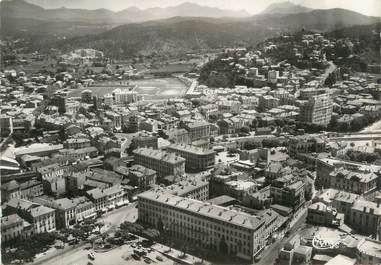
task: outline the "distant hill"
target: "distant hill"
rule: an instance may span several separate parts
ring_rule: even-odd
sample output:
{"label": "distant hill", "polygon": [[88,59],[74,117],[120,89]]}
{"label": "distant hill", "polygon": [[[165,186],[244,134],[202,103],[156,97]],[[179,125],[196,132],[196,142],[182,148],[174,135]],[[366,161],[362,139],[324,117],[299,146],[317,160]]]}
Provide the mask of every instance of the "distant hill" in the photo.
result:
{"label": "distant hill", "polygon": [[202,6],[191,3],[185,3],[175,6],[164,8],[152,8],[144,10],[134,7],[128,8],[118,12],[114,12],[110,10],[104,9],[89,10],[87,9],[75,9],[67,8],[45,9],[37,5],[29,3],[23,0],[4,0],[0,2],[0,11],[1,17],[6,18],[10,17],[15,18],[33,19],[54,21],[58,21],[98,23],[114,23],[119,24],[123,23],[140,22],[152,20],[168,18],[178,16],[191,17],[195,16],[200,17],[246,17],[251,15],[245,11],[239,11],[225,10],[206,6]]}
{"label": "distant hill", "polygon": [[154,56],[170,57],[183,55],[194,50],[216,48],[220,48],[228,46],[245,46],[256,43],[270,35],[275,34],[270,30],[245,22],[239,22],[235,21],[206,18],[184,18],[179,17],[166,20],[162,20],[137,24],[130,24],[117,27],[101,34],[74,38],[57,43],[58,47],[65,50],[69,50],[78,47],[90,47],[104,51],[110,56],[117,58],[156,55]]}
{"label": "distant hill", "polygon": [[251,15],[244,10],[236,11],[231,10],[227,10],[211,7],[206,6],[202,6],[192,3],[187,3],[187,2],[176,6],[163,8],[158,7],[146,9],[145,11],[151,14],[158,19],[173,17],[181,16],[182,17],[209,17],[213,18],[224,17],[247,17]]}
{"label": "distant hill", "polygon": [[10,17],[1,20],[1,34],[4,36],[27,37],[40,37],[43,42],[45,38],[51,39],[56,38],[69,38],[77,36],[82,36],[92,34],[96,34],[104,32],[111,29],[113,25],[103,24],[98,24],[82,22],[56,21],[51,21],[39,20],[27,18],[15,18]]}
{"label": "distant hill", "polygon": [[279,16],[274,14],[254,16],[250,18],[239,19],[227,18],[193,18],[177,17],[161,20],[151,21],[139,24],[129,24],[120,26],[98,35],[81,37],[63,41],[60,47],[67,48],[74,48],[79,44],[83,47],[91,47],[105,51],[109,55],[115,57],[129,57],[139,55],[148,56],[152,55],[169,56],[177,56],[191,51],[200,49],[219,48],[229,46],[245,46],[254,45],[265,39],[286,31],[294,31],[304,29],[325,32],[353,25],[370,24],[376,22],[377,18],[368,17],[355,12],[342,9],[332,9],[330,10],[315,10],[308,13],[291,14]]}
{"label": "distant hill", "polygon": [[[20,0],[4,1],[0,2],[0,13],[2,21],[1,33],[6,34],[45,36],[49,41],[39,38],[37,43],[30,42],[30,49],[47,49],[55,47],[65,50],[89,47],[104,51],[106,55],[116,58],[143,56],[155,56],[170,57],[182,55],[200,49],[210,49],[231,46],[247,46],[254,45],[266,38],[275,36],[281,33],[298,31],[302,29],[323,32],[328,32],[357,25],[367,25],[379,22],[379,18],[366,16],[355,12],[343,9],[312,10],[306,13],[273,13],[275,8],[268,14],[261,14],[249,17],[236,17],[245,14],[238,11],[229,11],[186,3],[173,7],[142,10],[133,7],[117,12],[113,12],[105,9],[89,10],[60,8],[47,10]],[[171,18],[159,19],[161,17],[173,16],[175,14],[180,15]],[[196,17],[189,17],[192,13]],[[149,20],[154,16],[156,20]],[[136,23],[130,22],[140,20]],[[63,40],[62,36],[68,38]]]}
{"label": "distant hill", "polygon": [[[45,9],[36,5],[27,2],[23,0],[4,0],[0,2],[0,14],[2,19],[13,18],[18,18],[39,20],[58,21],[78,22],[101,23],[105,23],[116,22],[114,18],[114,12],[106,9],[89,10],[79,9],[69,9],[65,8],[51,9]],[[129,22],[127,19],[123,22]]]}
{"label": "distant hill", "polygon": [[376,39],[380,40],[380,36],[379,34],[381,31],[381,22],[377,23],[364,25],[358,25],[347,27],[341,28],[327,33],[328,36],[340,38],[346,38],[346,37],[354,39],[369,38],[373,37]]}
{"label": "distant hill", "polygon": [[381,41],[380,33],[381,31],[381,22],[373,24],[369,25],[359,25],[347,27],[329,32],[327,35],[331,37],[338,38],[349,38],[355,40],[357,40],[360,48],[355,50],[355,53],[360,56],[360,59],[367,64],[381,64],[381,51],[380,53]]}
{"label": "distant hill", "polygon": [[252,17],[252,20],[259,24],[270,27],[275,27],[280,29],[297,30],[304,29],[324,32],[355,25],[365,25],[379,22],[379,18],[366,16],[356,12],[344,9],[334,8],[335,9],[319,10],[315,10],[305,13],[301,13],[285,15],[278,15],[274,14],[264,15],[259,15]]}
{"label": "distant hill", "polygon": [[270,5],[263,11],[259,14],[265,15],[266,14],[289,14],[304,13],[312,11],[314,9],[309,8],[299,5],[297,5],[287,1],[287,2],[274,3]]}

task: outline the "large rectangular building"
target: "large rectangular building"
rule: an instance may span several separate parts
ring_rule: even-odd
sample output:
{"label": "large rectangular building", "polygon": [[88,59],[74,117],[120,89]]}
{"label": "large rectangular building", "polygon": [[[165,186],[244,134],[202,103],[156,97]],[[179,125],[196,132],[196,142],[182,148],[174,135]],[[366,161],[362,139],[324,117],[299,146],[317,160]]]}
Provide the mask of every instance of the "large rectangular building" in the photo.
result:
{"label": "large rectangular building", "polygon": [[187,178],[179,181],[165,188],[168,193],[179,196],[198,200],[203,201],[205,201],[209,199],[209,182],[204,179],[205,178],[199,177],[189,177]]}
{"label": "large rectangular building", "polygon": [[322,95],[317,95],[310,98],[307,103],[301,106],[300,111],[300,120],[304,122],[316,124],[321,125],[328,125],[331,119],[333,108],[333,103],[332,99],[329,94],[320,94]]}
{"label": "large rectangular building", "polygon": [[276,228],[279,220],[279,215],[272,211],[268,211],[260,216],[252,215],[241,211],[214,205],[210,203],[182,197],[171,194],[163,190],[158,189],[145,192],[138,196],[139,214],[139,221],[152,225],[161,231],[164,231],[173,237],[208,248],[245,259],[252,260],[266,245],[266,240]]}
{"label": "large rectangular building", "polygon": [[348,192],[361,195],[368,199],[373,199],[375,194],[378,190],[378,183],[379,179],[378,175],[372,172],[364,172],[354,171],[348,170],[343,167],[336,169],[329,174],[330,181],[329,188],[332,188],[340,190],[344,190]]}
{"label": "large rectangular building", "polygon": [[158,177],[163,177],[171,175],[176,176],[180,176],[184,175],[185,171],[185,159],[181,157],[174,153],[170,153],[165,151],[151,149],[149,148],[141,148],[134,150],[134,160],[136,164],[142,165],[148,168],[155,170],[157,173]]}
{"label": "large rectangular building", "polygon": [[191,141],[193,141],[201,139],[208,139],[211,135],[211,124],[205,121],[199,121],[195,122],[189,123],[183,126],[188,131]]}
{"label": "large rectangular building", "polygon": [[326,188],[330,188],[331,183],[331,179],[330,174],[336,169],[342,167],[349,171],[362,172],[373,172],[377,174],[381,171],[381,166],[373,164],[365,164],[356,162],[346,161],[341,160],[332,158],[325,158],[321,159],[316,159],[316,178],[315,185],[317,189]]}
{"label": "large rectangular building", "polygon": [[303,181],[297,178],[292,175],[287,175],[277,179],[273,181],[270,187],[270,195],[273,199],[273,203],[278,204],[289,207],[291,207],[295,210],[299,208],[305,201],[305,185]]}
{"label": "large rectangular building", "polygon": [[182,157],[186,160],[185,164],[186,170],[195,171],[203,171],[209,169],[213,167],[215,163],[215,151],[201,148],[190,145],[176,144],[172,144],[167,147],[168,152],[175,153]]}

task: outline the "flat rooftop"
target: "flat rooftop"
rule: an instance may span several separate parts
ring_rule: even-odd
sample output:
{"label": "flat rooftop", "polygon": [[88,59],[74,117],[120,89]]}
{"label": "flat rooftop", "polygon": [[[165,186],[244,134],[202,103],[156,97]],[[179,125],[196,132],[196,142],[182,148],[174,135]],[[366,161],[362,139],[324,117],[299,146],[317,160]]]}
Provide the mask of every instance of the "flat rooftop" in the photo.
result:
{"label": "flat rooftop", "polygon": [[167,147],[170,152],[171,148],[172,150],[176,150],[178,151],[191,153],[199,155],[204,155],[215,154],[215,152],[213,150],[207,149],[202,148],[191,145],[181,144],[172,144]]}
{"label": "flat rooftop", "polygon": [[138,195],[138,197],[164,204],[194,214],[218,220],[228,223],[233,224],[240,227],[244,227],[251,230],[257,230],[265,221],[263,218],[227,208],[196,200],[173,195],[161,190],[152,190]]}
{"label": "flat rooftop", "polygon": [[135,156],[136,154],[144,156],[149,157],[156,160],[162,161],[173,164],[186,162],[185,161],[185,159],[179,156],[174,153],[172,153],[160,150],[156,150],[149,148],[140,148],[134,151]]}

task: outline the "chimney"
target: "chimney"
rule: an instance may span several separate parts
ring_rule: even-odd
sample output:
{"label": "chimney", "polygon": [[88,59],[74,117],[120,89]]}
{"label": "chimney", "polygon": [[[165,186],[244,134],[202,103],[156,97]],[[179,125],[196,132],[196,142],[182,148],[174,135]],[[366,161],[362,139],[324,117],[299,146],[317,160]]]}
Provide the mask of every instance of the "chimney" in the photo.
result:
{"label": "chimney", "polygon": [[363,207],[363,212],[366,213],[366,206]]}

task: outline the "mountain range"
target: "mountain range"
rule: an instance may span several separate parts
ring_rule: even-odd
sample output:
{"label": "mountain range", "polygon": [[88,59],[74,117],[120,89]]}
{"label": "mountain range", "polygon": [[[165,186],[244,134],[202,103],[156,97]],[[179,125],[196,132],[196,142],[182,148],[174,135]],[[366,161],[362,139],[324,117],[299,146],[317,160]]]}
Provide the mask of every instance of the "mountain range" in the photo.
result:
{"label": "mountain range", "polygon": [[83,9],[73,9],[64,7],[55,9],[46,9],[23,0],[4,0],[0,2],[0,13],[2,17],[8,17],[54,21],[82,22],[99,23],[130,23],[161,19],[179,16],[186,17],[211,17],[215,18],[220,17],[246,17],[251,15],[243,10],[237,11],[231,10],[227,10],[190,3],[183,3],[179,5],[164,8],[156,7],[143,10],[136,7],[132,7],[116,12],[106,9],[97,9],[93,10]]}
{"label": "mountain range", "polygon": [[300,5],[296,5],[291,2],[287,1],[286,2],[274,3],[270,5],[264,10],[259,14],[290,14],[303,13],[308,12],[314,10]]}
{"label": "mountain range", "polygon": [[133,7],[117,12],[104,9],[90,10],[61,8],[55,9],[46,9],[21,0],[4,1],[0,2],[0,11],[2,26],[1,32],[6,35],[31,36],[35,39],[29,42],[32,49],[47,49],[54,47],[66,50],[82,47],[92,47],[103,51],[109,56],[117,58],[158,55],[165,57],[172,56],[178,56],[199,49],[211,49],[229,46],[248,46],[253,45],[267,38],[286,32],[292,32],[303,29],[321,32],[327,32],[357,25],[368,25],[380,22],[380,18],[367,16],[349,10],[336,8],[334,9],[314,10],[287,2],[274,4],[270,6],[258,15],[250,16],[245,12],[224,10],[187,3],[172,7],[164,8],[152,8],[144,10]]}

